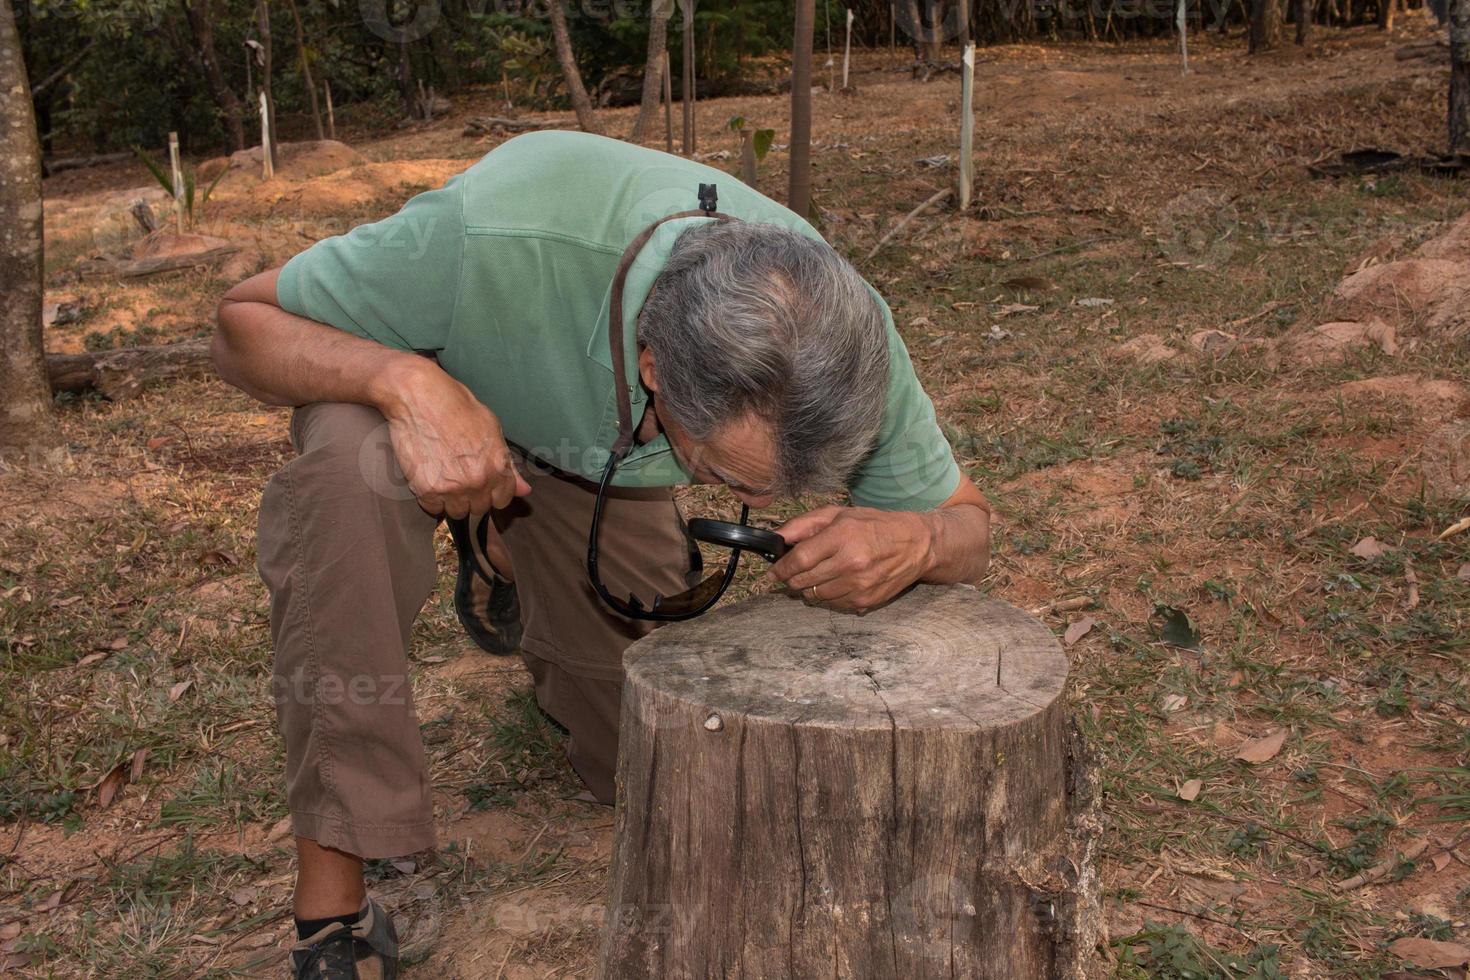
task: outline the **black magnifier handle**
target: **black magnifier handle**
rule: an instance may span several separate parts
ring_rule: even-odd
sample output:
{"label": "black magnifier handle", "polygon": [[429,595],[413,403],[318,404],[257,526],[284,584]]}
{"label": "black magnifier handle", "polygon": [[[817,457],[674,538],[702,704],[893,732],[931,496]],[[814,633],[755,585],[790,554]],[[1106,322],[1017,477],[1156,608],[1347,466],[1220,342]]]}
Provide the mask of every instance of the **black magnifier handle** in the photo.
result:
{"label": "black magnifier handle", "polygon": [[753,552],[773,563],[781,558],[788,549],[786,541],[779,533],[742,524],[696,517],[688,522],[688,530],[692,537],[702,542]]}

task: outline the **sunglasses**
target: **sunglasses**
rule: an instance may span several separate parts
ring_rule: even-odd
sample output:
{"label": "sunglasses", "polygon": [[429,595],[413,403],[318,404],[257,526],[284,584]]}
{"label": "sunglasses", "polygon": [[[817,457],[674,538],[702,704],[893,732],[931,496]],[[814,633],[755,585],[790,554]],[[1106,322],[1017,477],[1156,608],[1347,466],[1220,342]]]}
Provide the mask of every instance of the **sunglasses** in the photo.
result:
{"label": "sunglasses", "polygon": [[[598,571],[599,555],[598,537],[608,489],[613,473],[625,454],[625,450],[610,456],[601,478],[590,524],[587,563],[590,583],[603,602],[619,614],[630,619],[665,622],[686,620],[700,615],[715,605],[733,580],[738,567],[741,547],[734,547],[722,570],[704,579],[690,589],[671,596],[656,595],[650,604],[646,604],[637,596],[630,593],[625,600],[614,595],[601,579]],[[703,557],[691,540],[690,554],[691,576],[703,572]],[[748,506],[742,506],[740,522],[736,527],[748,527]]]}

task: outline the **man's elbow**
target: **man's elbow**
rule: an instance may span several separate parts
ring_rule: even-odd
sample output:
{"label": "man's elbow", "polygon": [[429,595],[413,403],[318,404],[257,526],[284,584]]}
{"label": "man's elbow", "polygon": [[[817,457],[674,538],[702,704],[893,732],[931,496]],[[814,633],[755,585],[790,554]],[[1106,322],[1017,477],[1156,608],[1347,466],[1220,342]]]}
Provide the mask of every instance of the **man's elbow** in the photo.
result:
{"label": "man's elbow", "polygon": [[234,343],[238,324],[237,319],[239,302],[231,299],[227,293],[216,310],[216,328],[211,341],[211,353],[217,372],[227,382],[238,387],[240,383],[236,370],[236,361]]}

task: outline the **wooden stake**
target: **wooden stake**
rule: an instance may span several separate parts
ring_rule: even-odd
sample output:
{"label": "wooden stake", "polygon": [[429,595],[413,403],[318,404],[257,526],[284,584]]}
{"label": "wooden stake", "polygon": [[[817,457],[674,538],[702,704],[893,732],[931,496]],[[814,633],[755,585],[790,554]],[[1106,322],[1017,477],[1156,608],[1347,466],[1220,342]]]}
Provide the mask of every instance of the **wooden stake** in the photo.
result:
{"label": "wooden stake", "polygon": [[324,81],[325,91],[325,98],[328,120],[329,139],[336,140],[335,124],[333,100],[329,80]]}
{"label": "wooden stake", "polygon": [[273,141],[270,124],[270,117],[267,93],[262,89],[259,96],[260,106],[262,141],[263,180],[273,179],[274,171],[272,155],[273,149]]}
{"label": "wooden stake", "polygon": [[975,47],[973,42],[966,44],[962,58],[962,84],[958,204],[961,211],[967,209],[970,203],[973,187],[973,145],[974,123],[973,104]]}
{"label": "wooden stake", "polygon": [[849,69],[852,28],[854,15],[851,9],[846,9],[846,33],[842,71],[842,87],[845,91],[849,86]]}
{"label": "wooden stake", "polygon": [[169,136],[169,150],[172,178],[172,184],[176,222],[176,231],[182,235],[184,224],[184,182],[180,163],[178,133],[170,131]]}
{"label": "wooden stake", "polygon": [[671,62],[667,49],[662,54],[662,86],[666,128],[666,151],[672,155],[674,148],[672,121]]}
{"label": "wooden stake", "polygon": [[742,180],[749,186],[755,187],[757,180],[756,168],[757,164],[754,146],[754,131],[748,128],[742,128],[740,132],[742,141],[741,150]]}

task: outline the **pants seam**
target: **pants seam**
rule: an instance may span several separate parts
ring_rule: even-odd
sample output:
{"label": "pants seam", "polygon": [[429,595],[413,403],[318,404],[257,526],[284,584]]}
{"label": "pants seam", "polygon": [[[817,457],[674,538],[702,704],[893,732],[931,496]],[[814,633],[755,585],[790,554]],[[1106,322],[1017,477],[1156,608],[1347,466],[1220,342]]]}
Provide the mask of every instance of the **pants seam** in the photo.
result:
{"label": "pants seam", "polygon": [[302,528],[297,503],[294,479],[288,466],[283,471],[286,482],[295,563],[302,595],[302,617],[307,649],[307,664],[310,674],[311,705],[310,714],[312,724],[306,742],[311,743],[313,733],[319,737],[317,769],[323,789],[329,794],[339,814],[335,817],[318,814],[321,818],[342,821],[344,810],[340,793],[335,783],[335,775],[332,761],[330,731],[324,707],[316,695],[321,679],[321,671],[311,598],[311,585],[306,566]]}

